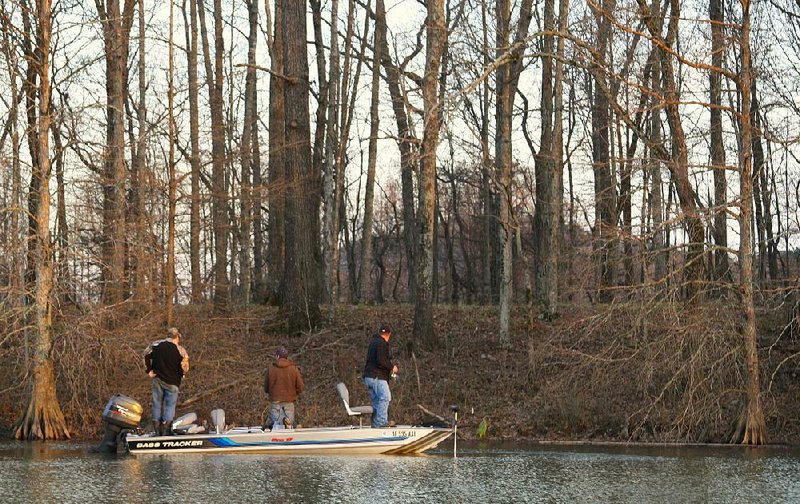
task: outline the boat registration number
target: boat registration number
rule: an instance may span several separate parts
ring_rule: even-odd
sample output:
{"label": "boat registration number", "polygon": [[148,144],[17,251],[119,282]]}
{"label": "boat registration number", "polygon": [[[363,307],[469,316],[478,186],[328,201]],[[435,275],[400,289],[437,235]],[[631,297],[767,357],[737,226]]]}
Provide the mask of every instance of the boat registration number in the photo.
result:
{"label": "boat registration number", "polygon": [[392,432],[392,437],[414,437],[418,434],[414,431],[402,430],[395,430],[393,431]]}

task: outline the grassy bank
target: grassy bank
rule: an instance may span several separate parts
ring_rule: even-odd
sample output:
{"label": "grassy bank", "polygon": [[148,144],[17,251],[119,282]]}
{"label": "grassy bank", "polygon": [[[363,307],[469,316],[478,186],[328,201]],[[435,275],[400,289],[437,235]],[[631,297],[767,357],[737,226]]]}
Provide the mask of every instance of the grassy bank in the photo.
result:
{"label": "grassy bank", "polygon": [[[212,408],[224,408],[229,423],[254,426],[263,422],[269,408],[261,386],[275,346],[285,345],[301,368],[308,388],[298,402],[298,421],[306,426],[350,423],[333,389],[338,380],[348,384],[353,404],[368,404],[367,392],[360,380],[368,338],[382,320],[395,326],[393,343],[400,365],[400,377],[392,386],[391,418],[399,423],[415,422],[423,416],[419,405],[448,418],[451,403],[461,406],[460,435],[473,439],[484,429],[488,438],[526,438],[556,440],[585,440],[725,442],[735,426],[742,405],[745,373],[737,329],[739,317],[730,306],[711,303],[691,309],[668,303],[626,304],[576,309],[550,324],[533,319],[521,312],[515,315],[511,346],[498,344],[496,310],[491,307],[437,307],[434,320],[441,343],[438,349],[409,349],[413,309],[405,304],[374,307],[338,306],[325,329],[310,334],[287,337],[273,307],[242,307],[225,316],[214,316],[208,306],[186,306],[177,311],[176,324],[184,334],[183,344],[191,355],[192,368],[182,387],[178,414],[193,411],[205,419]],[[149,380],[145,375],[141,355],[146,345],[164,332],[157,312],[139,311],[67,314],[60,321],[56,346],[58,394],[72,432],[79,438],[98,437],[102,407],[114,392],[127,394],[142,402],[149,420]],[[778,310],[764,310],[760,318],[762,386],[770,442],[800,443],[800,407],[796,406],[798,361],[793,356],[800,346],[788,333],[779,338],[785,319]],[[25,391],[19,384],[25,370],[22,338],[13,339],[0,353],[0,428],[8,431],[24,403]]]}

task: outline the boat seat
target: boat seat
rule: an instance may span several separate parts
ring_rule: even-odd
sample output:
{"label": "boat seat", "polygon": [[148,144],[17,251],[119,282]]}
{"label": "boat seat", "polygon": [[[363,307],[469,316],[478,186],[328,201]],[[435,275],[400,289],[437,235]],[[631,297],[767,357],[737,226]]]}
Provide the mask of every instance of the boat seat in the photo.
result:
{"label": "boat seat", "polygon": [[367,414],[372,415],[373,411],[373,407],[368,405],[360,406],[351,406],[349,399],[349,392],[345,384],[340,382],[336,386],[337,392],[342,401],[346,411],[349,416],[359,416],[359,426],[363,428],[362,417]]}

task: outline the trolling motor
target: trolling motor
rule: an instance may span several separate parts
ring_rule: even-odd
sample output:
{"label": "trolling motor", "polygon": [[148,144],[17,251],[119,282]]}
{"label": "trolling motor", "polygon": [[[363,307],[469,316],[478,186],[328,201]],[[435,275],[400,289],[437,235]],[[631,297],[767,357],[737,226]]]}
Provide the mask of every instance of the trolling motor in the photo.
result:
{"label": "trolling motor", "polygon": [[105,426],[103,438],[98,446],[93,450],[112,453],[124,453],[126,449],[125,444],[125,435],[129,432],[138,428],[140,423],[143,410],[141,405],[135,400],[127,396],[120,394],[114,394],[107,404],[102,414],[103,422]]}
{"label": "trolling motor", "polygon": [[450,408],[454,415],[453,426],[453,457],[456,458],[457,456],[457,427],[459,407],[458,405],[451,405]]}

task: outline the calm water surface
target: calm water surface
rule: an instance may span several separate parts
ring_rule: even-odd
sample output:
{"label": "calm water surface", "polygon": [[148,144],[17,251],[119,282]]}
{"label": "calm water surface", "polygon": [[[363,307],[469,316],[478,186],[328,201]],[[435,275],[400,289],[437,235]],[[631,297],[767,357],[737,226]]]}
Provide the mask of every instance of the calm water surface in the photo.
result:
{"label": "calm water surface", "polygon": [[417,457],[361,456],[272,456],[243,454],[118,456],[88,454],[86,445],[64,443],[32,444],[1,442],[0,447],[0,502],[197,502],[229,504],[243,502],[705,502],[800,502],[800,449],[594,447],[485,444],[461,446],[456,460],[445,450]]}

